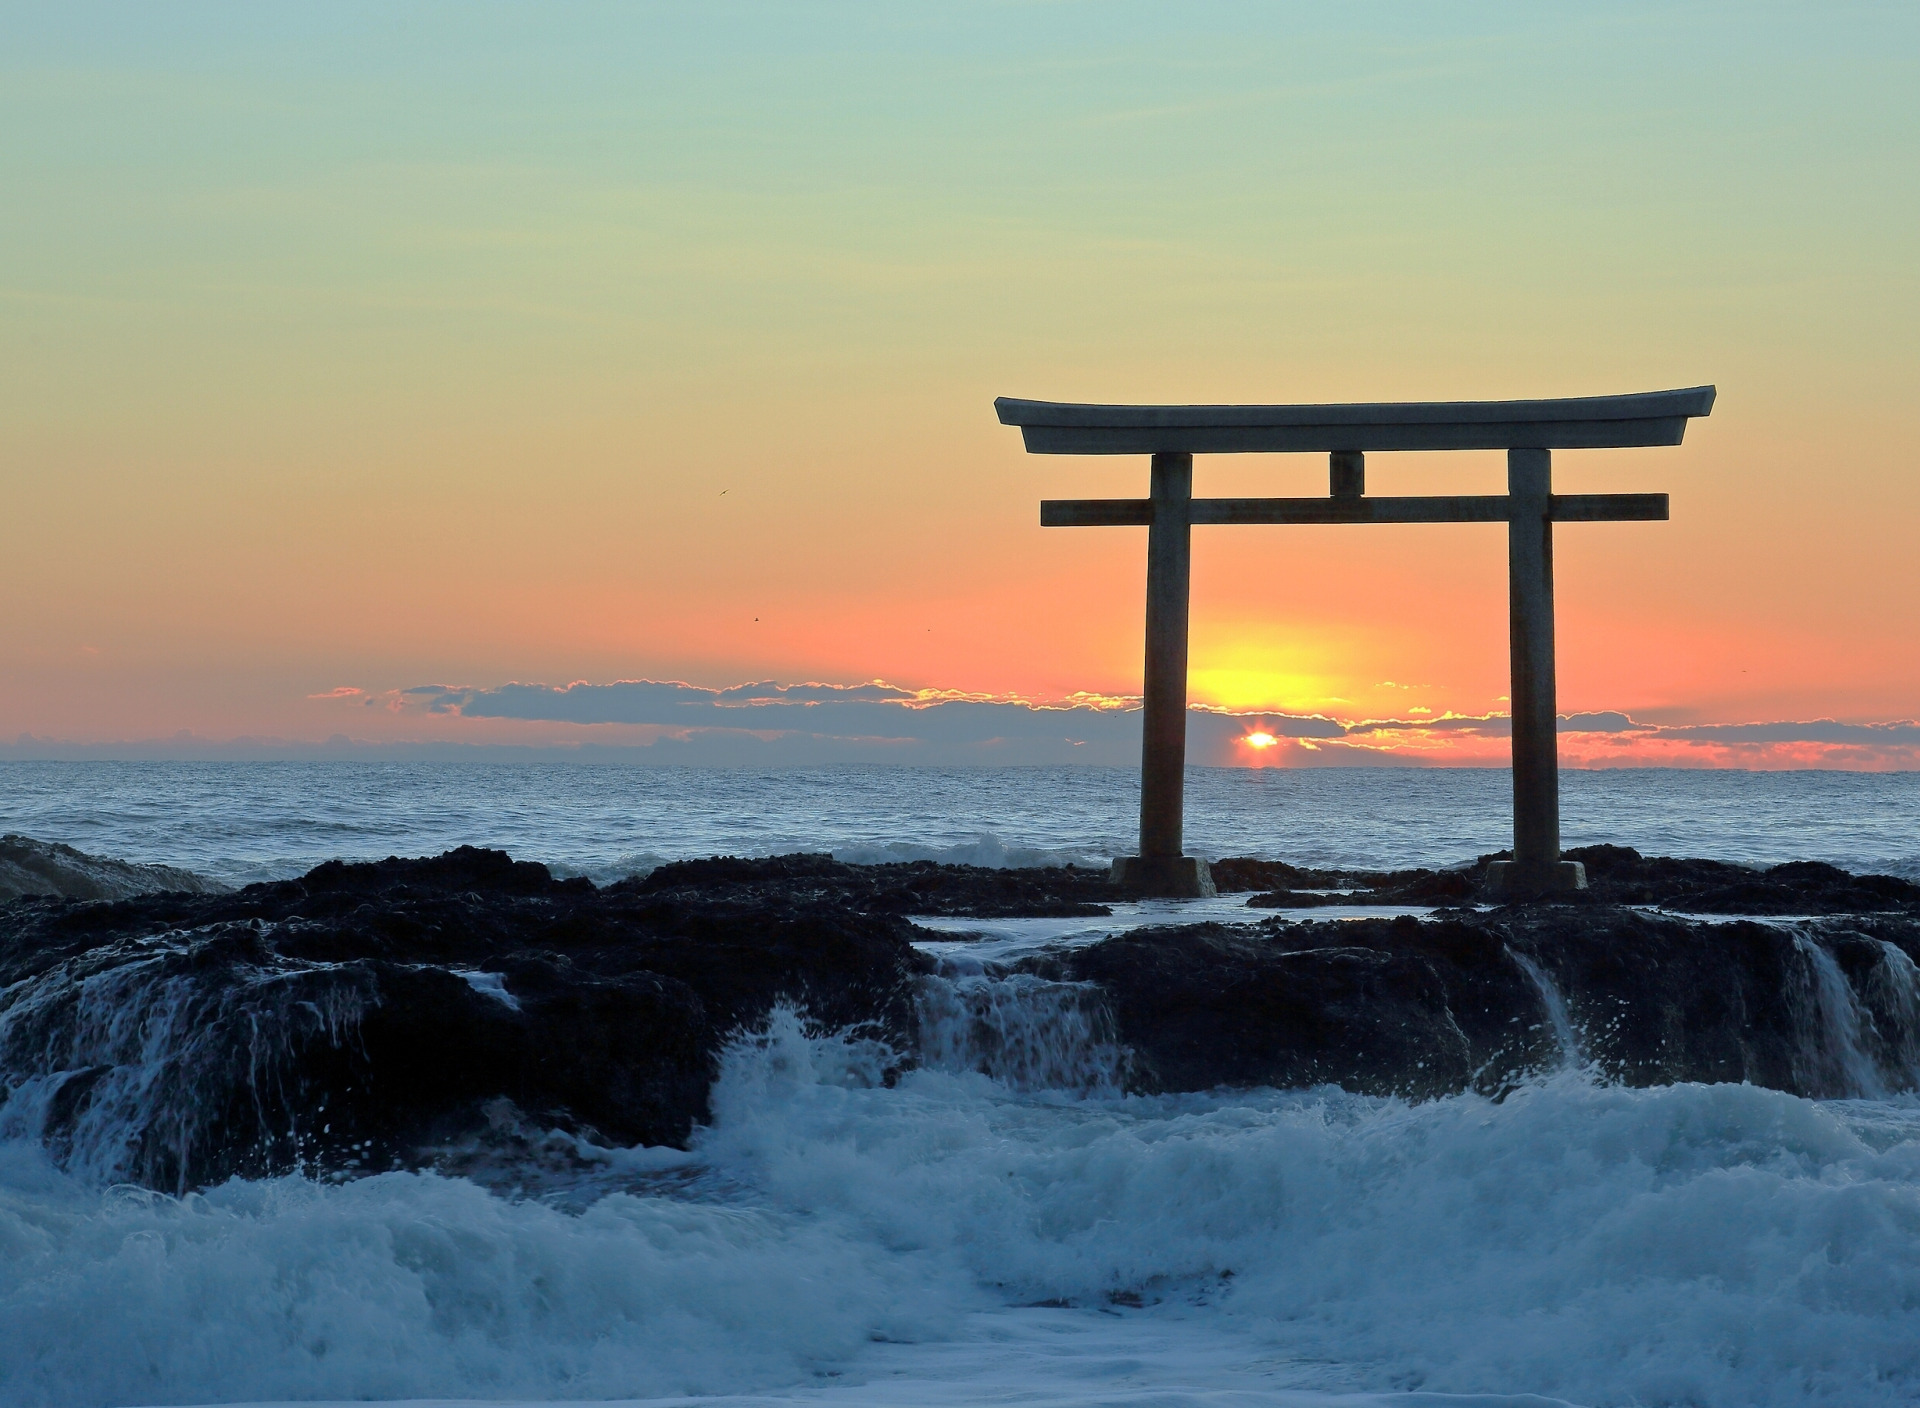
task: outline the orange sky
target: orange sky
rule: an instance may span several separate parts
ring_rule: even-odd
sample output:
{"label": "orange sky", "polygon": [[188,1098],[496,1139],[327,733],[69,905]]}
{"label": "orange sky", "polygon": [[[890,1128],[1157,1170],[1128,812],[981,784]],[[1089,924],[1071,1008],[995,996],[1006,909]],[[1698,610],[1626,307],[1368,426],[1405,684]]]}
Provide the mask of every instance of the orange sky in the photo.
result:
{"label": "orange sky", "polygon": [[[804,26],[775,6],[720,6],[703,18],[644,8],[339,10],[324,21],[208,6],[149,33],[41,14],[4,20],[0,224],[1,738],[493,737],[512,726],[366,709],[329,691],[635,679],[884,681],[1043,699],[1138,690],[1143,531],[1039,529],[1039,498],[1144,493],[1143,461],[1028,457],[991,411],[994,395],[1125,401],[1287,401],[1599,394],[1716,382],[1720,400],[1680,448],[1558,455],[1560,489],[1669,491],[1671,523],[1566,525],[1557,536],[1561,706],[1664,724],[1909,719],[1920,713],[1915,228],[1920,29],[1908,8],[1724,13],[1708,6],[1488,7],[1463,20],[1411,5],[1343,18],[1288,6],[1118,7],[1101,27],[1076,5],[1024,9],[1012,47],[1000,8],[846,9]],[[1196,531],[1192,679],[1197,702],[1356,719],[1500,712],[1506,691],[1504,548],[1497,526],[1212,528]],[[1372,456],[1370,492],[1498,491],[1499,456]],[[1203,457],[1198,493],[1324,493],[1324,459]]]}

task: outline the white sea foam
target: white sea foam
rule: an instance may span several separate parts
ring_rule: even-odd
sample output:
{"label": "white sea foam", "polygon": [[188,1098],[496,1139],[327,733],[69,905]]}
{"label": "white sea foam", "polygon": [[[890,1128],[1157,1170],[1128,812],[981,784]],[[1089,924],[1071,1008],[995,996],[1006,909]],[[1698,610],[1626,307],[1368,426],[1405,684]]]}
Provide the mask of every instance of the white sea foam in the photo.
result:
{"label": "white sea foam", "polygon": [[12,1146],[0,1194],[0,1402],[57,1405],[462,1395],[587,1398],[713,1392],[794,1381],[853,1356],[869,1338],[936,1335],[952,1317],[947,1300],[910,1259],[785,1212],[612,1194],[576,1217],[534,1202],[506,1202],[465,1181],[394,1173],[331,1188],[295,1179],[230,1184],[179,1200],[126,1188],[90,1193],[23,1163],[21,1146]]}
{"label": "white sea foam", "polygon": [[[810,1034],[791,1012],[733,1050],[715,1092],[716,1123],[690,1155],[612,1154],[637,1180],[698,1167],[727,1182],[726,1197],[615,1192],[577,1215],[430,1175],[390,1174],[332,1187],[294,1179],[234,1183],[183,1199],[76,1184],[17,1142],[0,1152],[0,1402],[77,1404],[426,1396],[550,1399],[741,1393],[832,1402],[962,1402],[1027,1392],[1035,1402],[1284,1402],[1287,1392],[1533,1394],[1591,1404],[1790,1405],[1911,1403],[1920,1393],[1920,1104],[1896,1101],[1817,1103],[1746,1086],[1604,1089],[1566,1072],[1495,1102],[1471,1095],[1414,1106],[1331,1091],[1119,1099],[1019,1093],[978,1073],[919,1069],[885,1087],[890,1053],[868,1041]],[[1029,1359],[1025,1380],[994,1379],[995,1343]]]}

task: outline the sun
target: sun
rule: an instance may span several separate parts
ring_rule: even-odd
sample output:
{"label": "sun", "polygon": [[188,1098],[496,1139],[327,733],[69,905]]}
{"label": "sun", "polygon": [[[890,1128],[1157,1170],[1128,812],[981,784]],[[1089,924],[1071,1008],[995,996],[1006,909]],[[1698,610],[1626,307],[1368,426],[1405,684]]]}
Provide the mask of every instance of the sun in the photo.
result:
{"label": "sun", "polygon": [[1277,744],[1279,740],[1275,735],[1262,731],[1257,731],[1243,736],[1241,742],[1248,746],[1257,750],[1264,750]]}

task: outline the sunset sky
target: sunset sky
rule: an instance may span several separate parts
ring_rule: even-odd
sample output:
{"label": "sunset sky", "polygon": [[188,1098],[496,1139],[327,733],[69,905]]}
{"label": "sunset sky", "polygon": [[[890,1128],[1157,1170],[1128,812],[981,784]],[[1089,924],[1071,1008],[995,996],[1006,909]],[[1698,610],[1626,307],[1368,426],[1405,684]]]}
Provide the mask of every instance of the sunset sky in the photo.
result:
{"label": "sunset sky", "polygon": [[[1017,736],[1012,705],[1094,702],[1035,733],[1116,762],[1140,671],[1144,530],[1041,530],[1039,498],[1144,494],[1145,460],[1026,456],[993,398],[1174,402],[1508,398],[1718,385],[1718,404],[1678,448],[1556,454],[1557,489],[1670,492],[1671,522],[1567,525],[1556,536],[1561,705],[1568,762],[1920,767],[1920,7],[1903,4],[488,4],[453,4],[0,6],[0,755],[319,744],[686,745],[685,757],[726,762],[736,736],[816,738],[768,758],[890,756],[857,740],[912,737],[943,758]],[[1456,525],[1196,529],[1192,698],[1236,713],[1196,742],[1198,761],[1503,761],[1507,658],[1504,530]],[[1370,492],[1500,491],[1500,455],[1369,455]],[[1202,457],[1197,493],[1325,493],[1324,456]],[[891,687],[781,696],[774,683]],[[991,755],[1046,762],[1054,741]],[[1268,713],[1274,748],[1246,747]]]}

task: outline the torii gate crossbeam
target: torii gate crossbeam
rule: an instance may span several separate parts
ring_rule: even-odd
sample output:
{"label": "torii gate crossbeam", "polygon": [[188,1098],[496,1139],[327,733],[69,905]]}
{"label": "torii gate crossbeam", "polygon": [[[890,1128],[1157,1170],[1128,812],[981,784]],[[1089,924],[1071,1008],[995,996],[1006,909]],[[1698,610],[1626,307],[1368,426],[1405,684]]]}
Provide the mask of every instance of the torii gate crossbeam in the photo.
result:
{"label": "torii gate crossbeam", "polygon": [[[1152,455],[1151,494],[1147,499],[1042,501],[1042,526],[1148,526],[1149,546],[1144,675],[1140,855],[1116,862],[1115,878],[1151,892],[1175,895],[1212,892],[1205,864],[1182,854],[1190,536],[1194,524],[1505,522],[1508,526],[1514,825],[1514,859],[1490,876],[1496,888],[1515,896],[1584,887],[1584,869],[1560,858],[1552,556],[1553,521],[1665,520],[1669,508],[1665,494],[1554,495],[1551,486],[1551,450],[1679,444],[1689,418],[1708,415],[1716,392],[1710,386],[1638,395],[1527,401],[1310,406],[1115,406],[998,399],[1000,421],[1020,427],[1030,453]],[[1507,495],[1368,498],[1364,493],[1364,451],[1497,449],[1508,450]],[[1193,499],[1194,453],[1321,451],[1330,455],[1330,492],[1327,498]]]}

